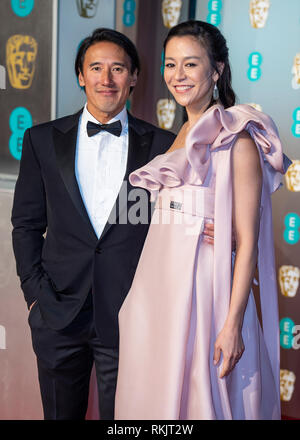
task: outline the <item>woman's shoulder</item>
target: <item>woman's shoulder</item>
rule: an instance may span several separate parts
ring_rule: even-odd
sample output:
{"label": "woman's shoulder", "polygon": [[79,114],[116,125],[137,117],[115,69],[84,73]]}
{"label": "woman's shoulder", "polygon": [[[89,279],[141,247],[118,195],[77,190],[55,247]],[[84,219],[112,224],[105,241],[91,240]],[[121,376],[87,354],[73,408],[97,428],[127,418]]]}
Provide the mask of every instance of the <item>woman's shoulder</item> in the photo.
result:
{"label": "woman's shoulder", "polygon": [[237,167],[243,172],[248,169],[252,169],[261,170],[260,161],[260,155],[259,150],[255,142],[251,136],[246,130],[243,130],[237,134],[235,142],[234,142],[232,151],[233,153],[233,164]]}
{"label": "woman's shoulder", "polygon": [[253,139],[247,130],[243,129],[237,134],[235,143],[234,144],[234,149],[237,153],[241,152],[245,152],[249,151],[250,152],[253,150],[257,151],[257,147]]}

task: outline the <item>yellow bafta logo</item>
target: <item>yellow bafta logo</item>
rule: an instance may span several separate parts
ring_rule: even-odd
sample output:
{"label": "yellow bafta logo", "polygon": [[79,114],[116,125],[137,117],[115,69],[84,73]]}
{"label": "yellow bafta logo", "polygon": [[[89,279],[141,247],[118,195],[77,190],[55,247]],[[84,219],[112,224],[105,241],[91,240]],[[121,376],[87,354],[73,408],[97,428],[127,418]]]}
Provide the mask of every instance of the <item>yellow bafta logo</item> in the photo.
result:
{"label": "yellow bafta logo", "polygon": [[299,283],[300,273],[300,269],[297,267],[289,265],[284,265],[279,268],[279,283],[282,295],[288,297],[294,297],[296,294],[298,289]]}
{"label": "yellow bafta logo", "polygon": [[281,400],[284,401],[290,401],[292,397],[294,391],[294,387],[296,378],[295,372],[284,369],[280,369],[280,392]]}
{"label": "yellow bafta logo", "polygon": [[250,20],[251,26],[254,28],[262,28],[265,26],[268,16],[270,5],[270,0],[250,0],[249,10]]}
{"label": "yellow bafta logo", "polygon": [[6,49],[6,60],[9,80],[11,84],[11,86],[17,89],[26,89],[30,88],[34,77],[35,67],[38,45],[36,41],[32,36],[26,35],[13,35],[7,40]]}
{"label": "yellow bafta logo", "polygon": [[285,175],[285,179],[287,187],[287,189],[293,192],[299,192],[300,190],[300,160],[293,160],[291,165],[289,167]]}
{"label": "yellow bafta logo", "polygon": [[182,5],[182,0],[163,0],[162,3],[162,13],[164,25],[165,27],[170,28],[178,24],[179,19],[180,17]]}
{"label": "yellow bafta logo", "polygon": [[295,89],[299,89],[300,87],[300,53],[297,53],[294,58],[293,64],[292,71],[291,70],[293,76],[292,81],[292,87]]}
{"label": "yellow bafta logo", "polygon": [[160,127],[164,129],[170,129],[172,128],[175,116],[176,105],[174,100],[164,99],[159,99],[157,102],[157,116],[158,122]]}

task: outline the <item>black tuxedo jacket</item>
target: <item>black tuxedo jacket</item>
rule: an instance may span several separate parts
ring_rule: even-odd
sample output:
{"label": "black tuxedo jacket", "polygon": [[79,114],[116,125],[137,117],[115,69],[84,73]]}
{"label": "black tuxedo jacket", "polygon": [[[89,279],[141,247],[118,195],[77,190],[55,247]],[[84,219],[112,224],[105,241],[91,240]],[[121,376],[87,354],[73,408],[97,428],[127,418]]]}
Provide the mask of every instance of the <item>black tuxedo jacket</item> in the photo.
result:
{"label": "black tuxedo jacket", "polygon": [[[83,203],[75,175],[75,158],[78,124],[82,110],[76,114],[30,128],[25,133],[19,175],[16,184],[12,214],[13,234],[13,245],[17,266],[17,271],[28,307],[37,299],[43,318],[50,327],[57,330],[65,328],[79,312],[89,293],[93,294],[95,324],[98,336],[105,346],[118,346],[118,312],[130,288],[147,232],[149,224],[132,224],[124,221],[126,214],[126,205],[118,210],[120,193],[113,211],[117,213],[116,224],[107,223],[99,240],[94,231]],[[169,148],[176,135],[128,115],[129,129],[129,144],[127,168],[124,181],[127,181],[127,192],[134,188],[128,182],[129,174]],[[137,201],[128,201],[127,209]],[[150,214],[150,205],[148,200],[148,208]]]}

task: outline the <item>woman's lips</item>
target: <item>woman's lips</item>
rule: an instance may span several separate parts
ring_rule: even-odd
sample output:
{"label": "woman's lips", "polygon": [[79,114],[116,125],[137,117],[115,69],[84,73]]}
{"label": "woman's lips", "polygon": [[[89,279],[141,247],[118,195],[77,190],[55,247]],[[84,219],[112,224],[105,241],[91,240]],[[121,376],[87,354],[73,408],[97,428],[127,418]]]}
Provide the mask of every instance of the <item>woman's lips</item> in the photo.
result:
{"label": "woman's lips", "polygon": [[185,93],[193,88],[195,86],[187,85],[175,85],[174,87],[176,92],[181,93]]}

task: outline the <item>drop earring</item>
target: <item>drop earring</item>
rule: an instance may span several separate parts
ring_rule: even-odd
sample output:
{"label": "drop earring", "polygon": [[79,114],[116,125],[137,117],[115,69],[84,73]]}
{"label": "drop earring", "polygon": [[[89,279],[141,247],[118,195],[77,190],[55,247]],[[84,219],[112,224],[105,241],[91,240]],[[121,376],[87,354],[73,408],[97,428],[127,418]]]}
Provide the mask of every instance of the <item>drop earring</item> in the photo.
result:
{"label": "drop earring", "polygon": [[216,102],[219,98],[219,91],[216,83],[214,85],[213,94],[213,98]]}

